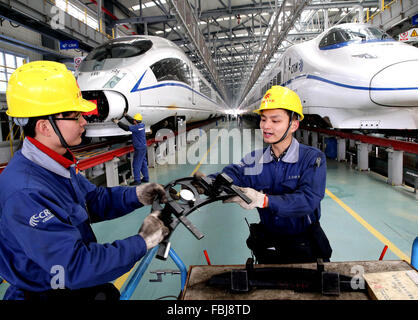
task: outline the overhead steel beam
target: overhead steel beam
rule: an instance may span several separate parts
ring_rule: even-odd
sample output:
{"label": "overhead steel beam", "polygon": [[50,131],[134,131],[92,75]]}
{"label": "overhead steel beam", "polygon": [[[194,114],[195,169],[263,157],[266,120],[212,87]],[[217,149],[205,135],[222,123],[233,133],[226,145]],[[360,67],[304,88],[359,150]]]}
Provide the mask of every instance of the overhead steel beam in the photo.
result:
{"label": "overhead steel beam", "polygon": [[28,50],[41,54],[46,55],[50,55],[54,56],[62,62],[67,61],[73,61],[74,57],[65,55],[61,53],[44,47],[40,47],[23,41],[20,41],[11,37],[3,36],[5,35],[0,35],[0,42],[3,42],[16,47],[25,48],[23,49]]}
{"label": "overhead steel beam", "polygon": [[[238,44],[242,43],[246,44],[251,42],[254,38],[255,37],[247,36],[236,36],[238,37],[234,37],[231,41],[229,38],[217,38],[212,41],[215,43],[227,43]],[[320,32],[301,32],[297,33],[290,33],[288,34],[288,38],[297,38],[306,37],[313,38],[316,36],[320,34]],[[179,45],[183,44],[182,40],[170,40],[172,41],[178,45]],[[261,38],[263,42],[264,41],[268,38],[264,34]],[[258,41],[259,37],[257,37]]]}
{"label": "overhead steel beam", "polygon": [[229,97],[222,82],[221,81],[214,62],[212,58],[211,51],[207,46],[203,35],[199,28],[198,20],[189,4],[187,0],[169,0],[169,2],[175,10],[178,20],[183,26],[189,38],[193,44],[198,54],[202,59],[205,65],[214,81],[214,83],[225,101],[229,104]]}
{"label": "overhead steel beam", "polygon": [[[239,14],[242,15],[266,12],[270,13],[276,10],[271,6],[271,2],[264,2],[260,4],[236,6],[231,7],[231,13],[227,12],[224,8],[218,9],[208,10],[201,13],[200,18],[203,19],[212,17],[216,18],[224,16],[235,15]],[[356,5],[360,5],[366,8],[375,7],[379,6],[379,1],[375,0],[358,0],[356,1],[345,1],[329,2],[315,3],[307,5],[305,9],[308,10],[313,10],[335,8],[350,8]],[[283,3],[283,0],[278,4]]]}
{"label": "overhead steel beam", "polygon": [[[256,82],[270,61],[270,60],[288,34],[290,30],[293,26],[296,20],[300,15],[303,10],[310,1],[311,0],[284,0],[277,13],[267,39],[264,44],[262,52],[259,56],[248,81],[244,88],[238,101],[241,103],[242,101]],[[292,2],[294,4],[290,7],[286,4]]]}
{"label": "overhead steel beam", "polygon": [[[263,13],[262,12],[272,13],[274,9],[268,1],[260,4],[237,6],[231,6],[230,13],[224,8],[204,11],[200,13],[199,18],[201,21],[209,18],[217,18],[225,16],[241,14],[240,15]],[[378,7],[380,2],[376,0],[366,0],[362,1],[349,1],[327,2],[311,4],[306,6],[305,10],[314,10],[336,8],[350,8],[356,5],[360,5],[365,8]],[[110,23],[112,27],[120,24],[141,24],[145,23],[150,24],[155,24],[176,21],[176,16],[169,14],[171,15],[165,15],[142,17],[132,17],[115,21],[111,21]]]}

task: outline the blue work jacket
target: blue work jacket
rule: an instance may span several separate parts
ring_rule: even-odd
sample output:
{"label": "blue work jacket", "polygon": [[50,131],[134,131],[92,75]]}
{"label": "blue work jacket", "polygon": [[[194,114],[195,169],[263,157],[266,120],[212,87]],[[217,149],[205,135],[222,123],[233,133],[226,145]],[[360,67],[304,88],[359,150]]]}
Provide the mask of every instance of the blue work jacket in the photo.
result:
{"label": "blue work jacket", "polygon": [[271,146],[260,150],[256,150],[245,156],[239,164],[232,164],[225,167],[222,171],[229,175],[237,186],[249,187],[268,195],[268,208],[257,208],[261,223],[270,231],[285,235],[302,233],[313,223],[319,221],[321,214],[320,203],[324,196],[326,183],[326,159],[324,154],[316,148],[300,144],[294,137],[286,153],[279,161],[275,160],[271,154]]}
{"label": "blue work jacket", "polygon": [[129,131],[133,132],[132,133],[132,141],[134,149],[137,150],[146,149],[146,141],[145,124],[141,122],[135,125],[133,125],[129,126]]}
{"label": "blue work jacket", "polygon": [[98,285],[114,280],[131,269],[134,265],[146,252],[145,240],[137,234],[124,239],[104,244],[98,244],[89,223],[113,219],[124,215],[142,206],[137,197],[135,187],[117,187],[109,188],[97,187],[71,167],[67,169],[25,139],[22,150],[16,152],[13,158],[0,176],[0,274],[10,285],[3,299],[24,299],[23,290],[40,292],[51,289],[51,282],[59,269],[64,271],[66,288],[77,289]]}

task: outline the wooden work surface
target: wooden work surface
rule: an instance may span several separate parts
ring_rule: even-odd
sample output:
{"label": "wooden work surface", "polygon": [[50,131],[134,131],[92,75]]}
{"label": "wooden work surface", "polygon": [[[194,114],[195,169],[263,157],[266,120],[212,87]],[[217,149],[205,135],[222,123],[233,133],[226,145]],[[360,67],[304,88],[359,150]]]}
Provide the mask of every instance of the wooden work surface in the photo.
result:
{"label": "wooden work surface", "polygon": [[[338,296],[325,296],[320,293],[302,293],[291,290],[273,289],[253,289],[246,293],[232,293],[225,289],[221,289],[208,286],[206,282],[214,275],[230,271],[234,269],[245,269],[245,265],[222,265],[200,266],[190,266],[187,280],[181,300],[367,300],[371,298],[367,294],[362,292],[343,292]],[[357,265],[364,268],[364,273],[370,273],[409,270],[413,269],[407,262],[398,260],[393,261],[364,261],[336,262],[324,263],[325,271],[336,272],[349,276],[353,276],[359,273]],[[254,268],[267,267],[288,267],[316,269],[316,263],[311,263],[307,264],[271,265],[255,265]]]}

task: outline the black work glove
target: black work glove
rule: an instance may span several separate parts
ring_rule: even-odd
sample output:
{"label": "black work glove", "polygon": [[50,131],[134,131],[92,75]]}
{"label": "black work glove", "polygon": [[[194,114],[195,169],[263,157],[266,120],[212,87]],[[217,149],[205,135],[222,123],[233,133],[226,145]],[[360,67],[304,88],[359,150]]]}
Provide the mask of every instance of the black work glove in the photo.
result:
{"label": "black work glove", "polygon": [[142,204],[147,205],[151,205],[158,194],[160,198],[160,202],[162,203],[166,203],[167,199],[164,188],[163,186],[154,182],[153,183],[149,183],[141,184],[140,186],[136,187],[136,192],[138,199]]}
{"label": "black work glove", "polygon": [[199,171],[195,172],[197,173],[194,173],[192,182],[191,183],[196,189],[200,195],[205,193],[205,189],[200,186],[199,181],[200,179],[201,181],[203,177],[205,177],[207,176],[203,173]]}
{"label": "black work glove", "polygon": [[154,211],[145,218],[143,223],[138,232],[141,237],[145,240],[146,244],[148,250],[156,246],[169,234],[169,230],[163,223],[160,219],[161,211]]}

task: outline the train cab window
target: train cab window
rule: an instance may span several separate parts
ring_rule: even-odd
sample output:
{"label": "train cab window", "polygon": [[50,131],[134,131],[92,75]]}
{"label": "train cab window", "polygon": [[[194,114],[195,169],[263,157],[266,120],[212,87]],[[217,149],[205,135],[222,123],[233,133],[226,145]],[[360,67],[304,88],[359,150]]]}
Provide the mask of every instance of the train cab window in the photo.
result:
{"label": "train cab window", "polygon": [[345,29],[333,29],[328,32],[321,40],[319,46],[320,49],[329,46],[344,43],[355,41],[356,42],[360,41],[362,42],[372,40],[391,40],[395,41],[387,34],[383,31],[375,27],[371,27],[360,25],[354,25],[350,27]]}
{"label": "train cab window", "polygon": [[128,41],[115,41],[107,43],[96,48],[86,56],[85,61],[89,61],[94,60],[101,61],[105,59],[109,59],[126,58],[135,57],[143,54],[147,51],[152,47],[152,41],[148,40],[140,39],[142,40]]}
{"label": "train cab window", "polygon": [[323,48],[327,46],[340,44],[341,43],[346,42],[350,40],[350,37],[348,33],[343,30],[337,29],[333,29],[323,37],[319,45],[319,48]]}
{"label": "train cab window", "polygon": [[189,68],[185,61],[175,58],[167,58],[159,61],[155,63],[150,67],[158,81],[165,81],[170,80],[183,82],[191,86],[191,77]]}

